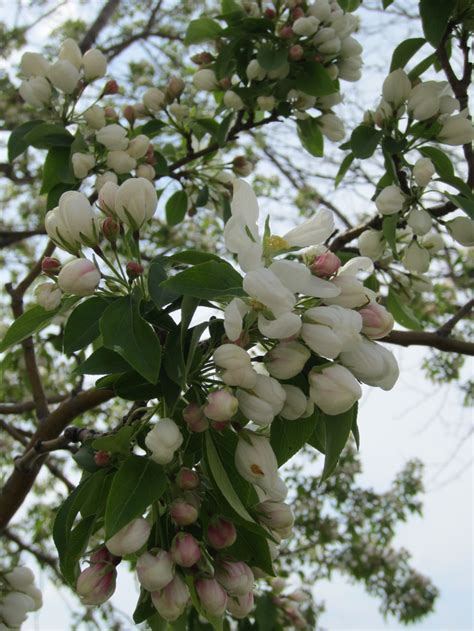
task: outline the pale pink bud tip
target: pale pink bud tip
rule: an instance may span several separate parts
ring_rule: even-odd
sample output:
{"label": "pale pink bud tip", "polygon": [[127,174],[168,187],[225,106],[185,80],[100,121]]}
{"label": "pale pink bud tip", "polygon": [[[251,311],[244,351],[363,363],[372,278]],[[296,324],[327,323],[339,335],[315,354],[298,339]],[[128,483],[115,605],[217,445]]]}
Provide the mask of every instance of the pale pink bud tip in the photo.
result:
{"label": "pale pink bud tip", "polygon": [[337,272],[341,265],[341,260],[332,252],[328,251],[328,252],[316,257],[310,267],[311,272],[315,275],[321,277],[325,278],[329,277],[333,275]]}
{"label": "pale pink bud tip", "polygon": [[171,519],[179,526],[185,526],[189,525],[193,523],[197,520],[198,516],[198,511],[195,506],[187,502],[183,499],[175,499],[171,505],[169,511]]}
{"label": "pale pink bud tip", "polygon": [[196,590],[202,607],[207,614],[213,616],[222,616],[227,606],[228,596],[224,590],[215,579],[198,579],[195,584]]}
{"label": "pale pink bud tip", "polygon": [[183,490],[193,490],[197,488],[200,483],[200,479],[198,473],[188,468],[182,467],[178,473],[176,480],[178,487]]}
{"label": "pale pink bud tip", "polygon": [[178,533],[174,538],[170,549],[170,553],[175,563],[183,567],[191,567],[201,558],[201,553],[199,545],[195,538],[190,533]]}
{"label": "pale pink bud tip", "polygon": [[188,427],[189,431],[198,433],[207,430],[209,427],[209,423],[202,410],[196,403],[190,403],[183,411],[183,418],[186,423]]}
{"label": "pale pink bud tip", "polygon": [[50,257],[46,257],[42,260],[41,267],[43,273],[52,274],[58,274],[61,268],[61,264],[59,260],[55,258]]}
{"label": "pale pink bud tip", "polygon": [[78,578],[76,585],[76,591],[83,604],[88,605],[98,605],[107,601],[111,596],[115,590],[116,570],[107,563],[97,563],[92,565],[81,573]]}
{"label": "pale pink bud tip", "polygon": [[223,518],[218,518],[210,522],[207,531],[207,536],[210,546],[217,550],[226,548],[232,545],[236,541],[237,535],[235,527],[233,523]]}

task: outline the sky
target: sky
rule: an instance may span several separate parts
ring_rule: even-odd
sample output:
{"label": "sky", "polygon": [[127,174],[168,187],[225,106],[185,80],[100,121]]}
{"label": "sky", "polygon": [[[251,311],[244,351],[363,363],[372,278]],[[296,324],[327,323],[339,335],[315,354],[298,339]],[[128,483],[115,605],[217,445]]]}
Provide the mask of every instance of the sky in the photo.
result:
{"label": "sky", "polygon": [[[422,517],[413,517],[399,528],[394,544],[410,550],[415,568],[430,577],[441,592],[434,613],[410,628],[443,631],[462,631],[474,628],[472,605],[473,585],[473,484],[472,474],[473,442],[468,436],[472,423],[472,413],[461,406],[462,393],[453,386],[438,387],[426,381],[420,368],[425,350],[392,347],[400,363],[402,377],[391,392],[365,387],[359,415],[363,472],[359,482],[382,492],[409,458],[420,458],[425,464],[425,480],[426,492],[423,497],[424,508]],[[326,602],[326,611],[320,622],[328,630],[370,630],[399,629],[400,625],[392,620],[384,620],[378,610],[378,602],[366,594],[361,587],[348,584],[343,578],[336,576],[329,582],[318,583],[314,596]],[[23,628],[29,631],[58,631],[70,628],[70,612],[74,607],[74,600],[66,590],[59,590],[46,582],[44,574],[40,579],[45,601],[43,609],[29,619]],[[407,34],[390,27],[379,14],[363,13],[369,27],[374,34],[364,55],[367,64],[377,61],[380,67],[388,68],[391,48],[384,39],[400,40]],[[133,611],[138,587],[131,575],[120,569],[117,590],[111,602],[128,615]],[[374,69],[371,80],[354,87],[368,106],[373,106],[383,76]],[[42,23],[34,35],[40,42],[51,24]],[[70,15],[78,11],[78,4],[71,0],[63,10]],[[472,373],[472,361],[466,365],[465,374]],[[0,8],[0,15],[6,10]]]}

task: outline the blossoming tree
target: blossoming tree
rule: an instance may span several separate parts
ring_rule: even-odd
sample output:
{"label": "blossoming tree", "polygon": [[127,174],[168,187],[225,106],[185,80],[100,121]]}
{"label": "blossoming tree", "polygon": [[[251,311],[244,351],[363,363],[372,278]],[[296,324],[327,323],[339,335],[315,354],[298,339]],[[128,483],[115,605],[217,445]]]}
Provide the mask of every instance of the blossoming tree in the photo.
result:
{"label": "blossoming tree", "polygon": [[[44,244],[31,246],[36,262],[18,279],[15,261],[7,291],[14,317],[1,341],[5,370],[20,377],[6,380],[3,431],[23,446],[21,456],[10,457],[0,500],[0,526],[21,551],[32,547],[15,534],[16,517],[46,467],[69,491],[55,507],[52,535],[60,563],[56,574],[73,589],[84,606],[104,605],[115,591],[118,567],[130,564],[142,588],[132,619],[153,629],[268,629],[313,628],[317,611],[306,591],[285,592],[284,577],[296,570],[288,556],[293,541],[312,540],[301,512],[317,490],[296,471],[285,481],[279,468],[302,450],[315,449],[325,458],[318,491],[336,497],[341,522],[351,518],[338,489],[358,470],[351,440],[359,444],[358,403],[364,386],[392,390],[400,373],[388,344],[423,345],[462,356],[474,354],[473,345],[454,335],[454,327],[471,311],[463,284],[453,282],[454,301],[441,324],[425,310],[432,287],[427,274],[447,261],[454,276],[463,265],[464,248],[474,243],[472,129],[468,106],[471,65],[468,38],[474,19],[472,4],[464,0],[418,3],[424,37],[406,39],[395,48],[376,110],[366,112],[341,148],[336,186],[362,162],[382,155],[383,173],[372,191],[373,215],[355,227],[324,204],[293,228],[283,227],[264,208],[248,180],[254,167],[244,138],[270,136],[290,127],[308,159],[324,157],[324,140],[341,144],[345,126],[333,110],[362,75],[362,48],[357,38],[358,0],[192,3],[181,8],[185,33],[161,32],[158,37],[177,40],[195,70],[171,75],[161,83],[132,76],[130,95],[112,61],[132,43],[153,36],[161,1],[145,8],[146,27],[101,50],[92,46],[109,21],[120,18],[120,1],[109,0],[82,38],[63,37],[58,51],[24,52],[19,65],[20,125],[9,123],[8,160],[2,172],[15,184],[28,183],[44,213],[31,233],[10,229],[1,234],[7,247],[39,234]],[[437,592],[428,580],[405,568],[406,559],[394,553],[385,559],[367,544],[363,555],[382,564],[378,582],[357,565],[361,542],[350,539],[351,572],[377,594],[385,593],[385,609],[408,623],[430,610]],[[41,599],[29,569],[6,567],[0,577],[0,628],[18,628]],[[397,488],[414,499],[419,489],[417,464],[409,466]],[[384,581],[391,571],[392,582],[413,587],[416,598],[403,606]],[[395,494],[384,499],[400,520],[419,507],[416,499],[406,510],[395,509]],[[52,452],[73,451],[63,471]],[[15,400],[23,377],[32,401]],[[328,543],[334,541],[328,516],[320,521]],[[23,212],[21,198],[13,198],[7,215]],[[54,556],[39,551],[37,559],[56,569]],[[15,415],[30,414],[28,430],[15,424]],[[329,573],[341,560],[318,560]],[[441,81],[425,77],[432,67],[445,76]],[[205,232],[212,232],[215,243],[202,247]],[[66,370],[67,393],[56,387]],[[422,48],[429,54],[415,65],[412,61]],[[269,147],[266,156],[286,172]],[[65,473],[81,474],[74,486]]]}

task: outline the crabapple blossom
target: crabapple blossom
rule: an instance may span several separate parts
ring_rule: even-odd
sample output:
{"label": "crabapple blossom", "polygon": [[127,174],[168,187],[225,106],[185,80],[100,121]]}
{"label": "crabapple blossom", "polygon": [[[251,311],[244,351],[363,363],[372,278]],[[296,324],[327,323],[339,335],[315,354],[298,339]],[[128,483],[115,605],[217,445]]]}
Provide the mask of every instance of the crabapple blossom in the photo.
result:
{"label": "crabapple blossom", "polygon": [[378,210],[382,215],[389,215],[397,213],[401,211],[405,203],[405,196],[399,187],[395,185],[386,186],[377,197],[375,203]]}
{"label": "crabapple blossom", "polygon": [[83,258],[79,258],[69,262],[63,266],[58,276],[58,282],[59,286],[63,292],[79,296],[85,296],[93,294],[99,284],[101,279],[101,275],[95,264],[88,260]]}
{"label": "crabapple blossom", "polygon": [[445,224],[452,237],[460,244],[467,247],[474,245],[474,221],[468,217],[457,217]]}
{"label": "crabapple blossom", "polygon": [[120,220],[135,230],[139,229],[152,218],[155,213],[158,201],[155,188],[151,182],[144,178],[130,178],[120,185],[115,196],[115,212]]}
{"label": "crabapple blossom", "polygon": [[350,350],[358,344],[359,336],[362,326],[362,318],[358,312],[337,305],[309,308],[304,315],[304,321],[301,331],[301,336],[305,342],[312,350],[320,355],[333,359],[339,355],[343,350]]}
{"label": "crabapple blossom", "polygon": [[275,455],[270,445],[269,439],[264,436],[249,432],[242,433],[239,436],[237,447],[235,453],[235,464],[239,473],[243,478],[259,487],[267,494],[269,498],[278,501],[283,500],[287,494],[287,489],[285,484],[278,474],[278,467]]}
{"label": "crabapple blossom", "polygon": [[398,379],[399,373],[398,365],[393,354],[381,345],[376,343],[361,336],[360,344],[355,349],[341,353],[340,360],[359,380],[369,385],[387,390],[392,389]]}
{"label": "crabapple blossom", "polygon": [[225,518],[215,518],[210,521],[207,530],[207,538],[211,547],[217,550],[224,549],[231,546],[236,541],[237,535],[234,524]]}
{"label": "crabapple blossom", "polygon": [[309,372],[310,397],[317,406],[325,413],[329,415],[337,415],[347,411],[353,406],[355,402],[361,398],[362,392],[360,385],[349,370],[342,365],[334,364],[321,370],[313,369]]}
{"label": "crabapple blossom", "polygon": [[391,313],[383,306],[377,303],[371,303],[359,311],[360,316],[362,317],[363,325],[361,332],[372,339],[378,339],[388,336],[394,325],[394,319]]}
{"label": "crabapple blossom", "polygon": [[175,422],[169,418],[163,418],[157,422],[152,430],[148,432],[145,438],[145,444],[151,452],[151,459],[160,464],[169,464],[173,459],[176,450],[180,447],[183,442],[183,436]]}
{"label": "crabapple blossom", "polygon": [[162,590],[151,592],[151,599],[154,606],[163,619],[169,622],[173,622],[182,615],[189,601],[189,590],[186,584],[179,575],[175,575],[172,581],[165,586]]}
{"label": "crabapple blossom", "polygon": [[265,366],[271,376],[281,380],[289,379],[300,373],[312,353],[301,343],[294,341],[289,342],[281,342],[275,346],[272,350],[267,353],[265,357]]}
{"label": "crabapple blossom", "polygon": [[35,294],[37,302],[43,308],[48,311],[56,309],[60,305],[62,297],[61,289],[56,285],[58,284],[49,282],[47,283],[42,283],[35,288]]}
{"label": "crabapple blossom", "polygon": [[419,158],[413,168],[413,176],[416,182],[420,187],[424,187],[428,184],[435,173],[435,168],[432,162],[429,158]]}
{"label": "crabapple blossom", "polygon": [[118,557],[122,557],[138,551],[147,541],[151,531],[151,524],[145,519],[141,517],[135,519],[122,528],[115,534],[111,538],[106,541],[106,547],[112,554]]}
{"label": "crabapple blossom", "polygon": [[174,564],[169,553],[163,550],[156,549],[151,552],[145,552],[137,559],[136,569],[139,581],[143,588],[149,591],[154,591],[161,590],[173,580],[174,574]]}

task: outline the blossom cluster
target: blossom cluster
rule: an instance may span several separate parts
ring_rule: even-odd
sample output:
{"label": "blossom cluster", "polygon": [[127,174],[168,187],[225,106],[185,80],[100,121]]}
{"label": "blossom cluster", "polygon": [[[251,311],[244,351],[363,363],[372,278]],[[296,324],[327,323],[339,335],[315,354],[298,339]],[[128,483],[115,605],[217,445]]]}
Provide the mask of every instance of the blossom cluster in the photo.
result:
{"label": "blossom cluster", "polygon": [[199,67],[193,78],[194,86],[199,90],[213,92],[223,92],[222,102],[225,107],[238,111],[248,108],[271,112],[283,104],[289,105],[296,118],[308,117],[307,111],[316,108],[323,114],[317,119],[323,134],[333,141],[340,141],[344,136],[343,122],[332,112],[332,108],[343,100],[336,86],[333,93],[322,96],[314,96],[305,92],[296,81],[307,62],[316,62],[322,65],[331,80],[356,81],[360,79],[362,63],[362,46],[352,35],[358,28],[358,18],[350,13],[345,13],[336,1],[316,0],[315,2],[279,3],[278,10],[271,7],[262,10],[256,2],[243,2],[242,7],[251,18],[262,18],[275,40],[273,53],[281,58],[281,64],[267,69],[260,56],[261,42],[257,37],[253,43],[252,58],[248,62],[244,73],[222,72],[219,67],[218,54],[224,43],[219,38],[216,54],[202,52],[194,56],[193,60]]}
{"label": "blossom cluster", "polygon": [[[206,498],[208,483],[204,476],[193,469],[182,467],[176,470],[169,469],[170,487],[173,491],[173,498],[163,505],[162,520],[166,512],[171,530],[171,542],[167,550],[150,544],[152,527],[150,518],[138,517],[123,527],[90,555],[90,565],[78,575],[76,590],[84,605],[99,605],[109,599],[115,590],[117,574],[116,567],[123,557],[135,558],[137,578],[143,590],[149,594],[152,604],[164,619],[171,622],[181,616],[190,602],[189,582],[192,578],[201,609],[208,616],[221,617],[226,611],[236,618],[246,618],[254,607],[255,576],[261,576],[261,571],[236,557],[232,547],[238,537],[233,521],[220,515],[209,515]],[[146,445],[153,460],[161,464],[169,464],[182,443],[183,437],[176,423],[171,419],[160,419],[146,435]],[[290,507],[285,503],[265,500],[255,506],[256,519],[268,532],[272,539],[279,540],[290,535],[294,518]],[[270,541],[273,558],[277,553],[276,544]],[[267,441],[263,436],[253,439]]]}
{"label": "blossom cluster", "polygon": [[[382,87],[383,98],[376,110],[366,112],[364,122],[388,131],[396,129],[403,118],[408,118],[407,136],[411,134],[410,123],[434,126],[436,132],[434,139],[443,144],[457,146],[471,143],[474,136],[473,128],[467,109],[460,111],[460,103],[453,95],[448,83],[444,81],[424,81],[413,85],[404,70],[396,69],[387,76]],[[422,274],[428,271],[431,257],[444,247],[444,241],[439,231],[433,229],[433,217],[424,207],[424,202],[436,175],[435,165],[429,157],[423,156],[408,166],[411,171],[405,182],[386,185],[375,198],[375,206],[382,217],[395,216],[405,220],[406,225],[396,231],[396,238],[401,246],[401,263],[411,273]],[[381,259],[385,254],[388,245],[382,230],[369,229],[360,235],[358,243],[360,253],[374,260]],[[438,220],[438,226],[445,226],[448,233],[460,244],[466,246],[474,245],[474,221],[466,216],[460,216],[448,221]]]}
{"label": "blossom cluster", "polygon": [[42,605],[42,596],[41,592],[35,584],[35,580],[33,572],[28,568],[24,566],[18,566],[7,572],[5,571],[0,572],[0,630],[20,629],[22,624],[26,621],[28,613],[39,610]]}

